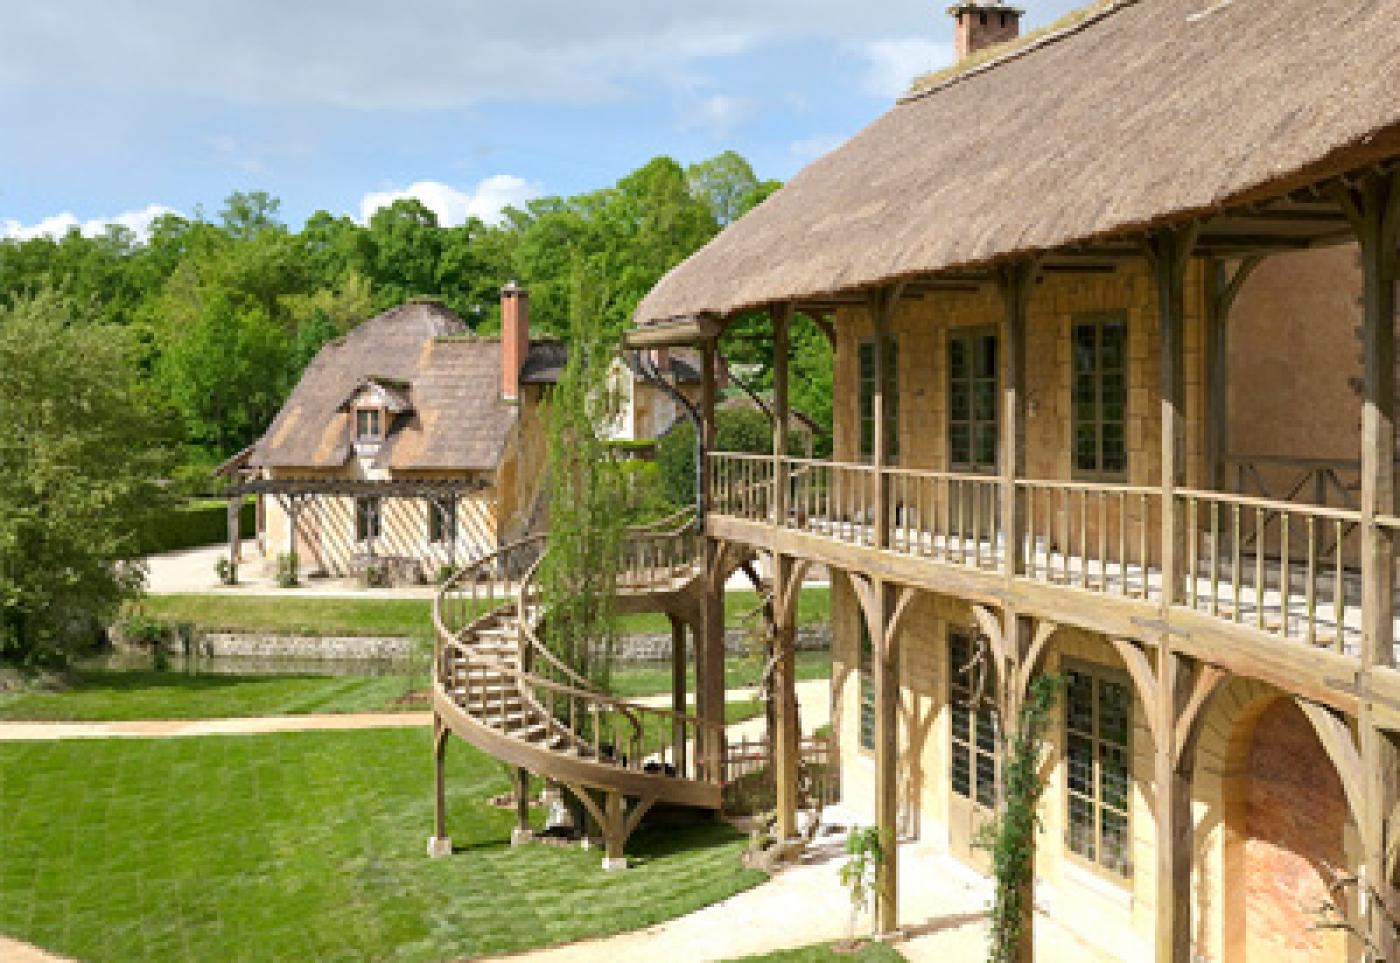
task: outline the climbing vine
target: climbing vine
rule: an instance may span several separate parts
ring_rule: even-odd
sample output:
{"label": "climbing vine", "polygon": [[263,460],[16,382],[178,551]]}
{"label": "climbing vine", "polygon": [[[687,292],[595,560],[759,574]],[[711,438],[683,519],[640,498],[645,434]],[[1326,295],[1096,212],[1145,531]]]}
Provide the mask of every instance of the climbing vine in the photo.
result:
{"label": "climbing vine", "polygon": [[1039,827],[1037,807],[1046,785],[1041,769],[1045,735],[1053,708],[1063,686],[1061,676],[1040,676],[1031,683],[1014,730],[1003,744],[1002,798],[997,815],[981,833],[977,844],[990,853],[995,883],[995,896],[991,916],[988,955],[989,963],[1010,963],[1031,956],[1022,952],[1022,941],[1031,935],[1023,929],[1030,915],[1034,892],[1035,833]]}
{"label": "climbing vine", "polygon": [[546,557],[541,569],[541,583],[550,604],[544,635],[545,645],[576,672],[606,689],[616,637],[614,596],[619,569],[627,502],[625,477],[606,444],[607,429],[617,416],[617,396],[609,380],[611,346],[602,329],[603,283],[581,263],[575,263],[571,287],[571,315],[567,362],[547,405],[549,460],[549,528]]}
{"label": "climbing vine", "polygon": [[[881,831],[876,827],[853,827],[849,833],[846,843],[847,860],[840,868],[839,877],[842,884],[849,892],[852,908],[851,924],[852,938],[857,916],[871,906],[879,870],[885,861],[885,851]],[[872,917],[872,931],[875,922]]]}

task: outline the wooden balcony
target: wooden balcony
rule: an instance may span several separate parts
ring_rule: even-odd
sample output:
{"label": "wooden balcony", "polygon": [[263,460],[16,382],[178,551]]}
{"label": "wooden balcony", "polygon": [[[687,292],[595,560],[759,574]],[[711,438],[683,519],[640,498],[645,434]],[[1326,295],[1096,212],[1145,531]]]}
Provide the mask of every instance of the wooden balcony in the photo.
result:
{"label": "wooden balcony", "polygon": [[[1180,532],[1180,574],[1167,594],[1162,565],[1164,493],[1161,488],[1049,480],[1014,481],[1024,532],[1008,557],[1001,480],[995,477],[853,464],[720,452],[709,456],[710,535],[987,604],[1122,638],[1153,642],[1169,633],[1182,650],[1232,671],[1257,677],[1340,708],[1354,708],[1362,638],[1362,516],[1358,510],[1178,488],[1172,493],[1173,523]],[[1389,699],[1400,699],[1400,673],[1379,669]],[[1375,524],[1392,540],[1400,530],[1400,517],[1380,516]],[[781,519],[775,510],[775,475],[781,474],[787,495]],[[886,516],[882,532],[877,525],[877,494],[883,494]]]}

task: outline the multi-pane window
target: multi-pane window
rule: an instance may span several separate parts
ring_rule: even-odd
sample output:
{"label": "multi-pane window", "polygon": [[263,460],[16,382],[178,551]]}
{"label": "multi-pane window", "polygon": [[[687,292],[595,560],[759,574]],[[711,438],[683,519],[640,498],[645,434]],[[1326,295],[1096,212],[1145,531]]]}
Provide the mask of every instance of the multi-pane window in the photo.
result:
{"label": "multi-pane window", "polygon": [[381,531],[381,513],[380,498],[373,496],[355,498],[355,517],[356,541],[363,542],[380,537]]}
{"label": "multi-pane window", "polygon": [[1122,877],[1132,875],[1129,826],[1131,694],[1130,684],[1076,668],[1069,670],[1066,700],[1066,746],[1068,802],[1068,845],[1072,852]]}
{"label": "multi-pane window", "polygon": [[860,746],[867,750],[873,750],[875,743],[875,729],[876,707],[874,676],[874,655],[872,639],[863,616],[859,621],[860,646],[859,655],[859,685],[860,707],[859,719],[860,731]]}
{"label": "multi-pane window", "polygon": [[376,408],[362,408],[356,410],[356,436],[358,441],[375,441],[382,439],[381,410]]}
{"label": "multi-pane window", "polygon": [[455,540],[456,532],[456,506],[455,501],[450,500],[440,503],[434,500],[428,500],[429,541],[433,543],[447,543]]}
{"label": "multi-pane window", "polygon": [[952,728],[950,779],[953,792],[989,809],[996,806],[998,769],[996,694],[992,666],[976,664],[974,643],[966,633],[949,632],[950,682],[950,697]]}
{"label": "multi-pane window", "polygon": [[1075,321],[1073,328],[1073,359],[1074,469],[1077,476],[1104,479],[1122,478],[1127,473],[1127,324],[1122,316]]}
{"label": "multi-pane window", "polygon": [[[876,378],[875,340],[867,337],[859,342],[859,448],[861,460],[873,459],[875,438],[874,413],[874,401]],[[898,458],[898,382],[897,341],[891,337],[885,341],[884,425],[887,460],[893,463]]]}
{"label": "multi-pane window", "polygon": [[996,471],[998,446],[997,398],[998,388],[998,344],[995,332],[987,329],[950,331],[948,346],[949,394],[949,415],[948,422],[950,463],[955,470],[990,473]]}

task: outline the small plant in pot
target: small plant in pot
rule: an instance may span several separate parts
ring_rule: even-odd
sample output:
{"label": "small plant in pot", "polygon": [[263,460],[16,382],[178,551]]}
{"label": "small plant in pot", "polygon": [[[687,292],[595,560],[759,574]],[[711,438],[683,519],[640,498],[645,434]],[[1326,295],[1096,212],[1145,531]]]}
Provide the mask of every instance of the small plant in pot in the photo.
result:
{"label": "small plant in pot", "polygon": [[238,566],[236,562],[221,555],[215,562],[215,571],[220,583],[226,586],[236,585],[238,581]]}
{"label": "small plant in pot", "polygon": [[296,552],[279,554],[277,559],[276,580],[279,587],[286,588],[294,588],[300,584],[299,573],[299,560]]}

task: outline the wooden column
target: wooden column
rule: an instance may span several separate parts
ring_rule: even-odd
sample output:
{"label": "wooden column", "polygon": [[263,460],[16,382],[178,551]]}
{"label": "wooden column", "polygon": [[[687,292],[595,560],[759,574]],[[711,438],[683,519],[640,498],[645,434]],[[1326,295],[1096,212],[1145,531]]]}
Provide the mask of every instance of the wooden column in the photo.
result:
{"label": "wooden column", "polygon": [[529,817],[529,772],[523,768],[516,768],[514,776],[514,787],[516,814],[515,834],[530,834]]}
{"label": "wooden column", "polygon": [[228,498],[227,507],[227,527],[230,565],[236,568],[241,560],[241,531],[240,520],[242,500],[242,495],[233,495]]}
{"label": "wooden column", "polygon": [[450,734],[440,716],[435,712],[433,716],[433,744],[435,793],[434,798],[434,816],[433,835],[429,838],[427,850],[429,857],[436,858],[451,855],[451,842],[446,829],[445,770],[445,754],[447,742]]}
{"label": "wooden column", "polygon": [[[671,631],[672,653],[672,711],[678,715],[687,713],[686,656],[686,623],[676,615],[668,615]],[[686,764],[686,731],[684,721],[676,718],[673,722],[672,740],[674,764],[678,775],[684,776]]]}
{"label": "wooden column", "polygon": [[[799,740],[794,672],[795,629],[793,605],[784,604],[784,595],[793,574],[793,558],[775,552],[772,576],[774,645],[776,660],[773,687],[776,715],[776,726],[773,753],[776,800],[777,834],[782,840],[796,836],[797,791]],[[773,311],[773,485],[774,526],[783,527],[787,522],[789,491],[787,464],[790,416],[789,401],[789,362],[790,328],[793,312],[792,304],[783,304]]]}
{"label": "wooden column", "polygon": [[789,376],[790,330],[794,307],[789,303],[780,306],[772,312],[773,330],[773,354],[772,358],[774,386],[773,391],[773,523],[779,527],[786,526],[789,495],[786,459],[788,455],[789,423]]}
{"label": "wooden column", "polygon": [[[875,815],[886,857],[877,875],[875,902],[876,931],[887,934],[898,929],[897,768],[899,677],[898,647],[885,630],[888,620],[888,587],[883,579],[876,578],[871,581],[872,610],[869,614],[874,651],[875,715]],[[902,292],[902,285],[879,290],[870,301],[874,333],[874,371],[872,468],[874,488],[873,544],[876,549],[887,549],[889,542],[890,504],[884,471],[889,461],[885,391],[889,376],[888,339],[893,315]]]}
{"label": "wooden column", "polygon": [[[1364,371],[1361,450],[1362,634],[1358,682],[1364,693],[1370,690],[1369,680],[1375,666],[1394,666],[1394,546],[1390,532],[1377,523],[1378,516],[1395,514],[1394,462],[1395,458],[1394,386],[1397,247],[1400,236],[1400,173],[1369,175],[1356,186],[1339,191],[1337,197],[1356,231],[1361,253],[1364,292],[1363,337]],[[1387,873],[1388,819],[1397,802],[1397,746],[1376,722],[1371,699],[1363,694],[1357,716],[1364,785],[1360,833],[1365,851],[1363,881],[1380,897],[1398,909],[1397,894]],[[1400,960],[1400,950],[1392,928],[1369,894],[1362,892],[1366,930],[1381,959]]]}
{"label": "wooden column", "polygon": [[[701,719],[723,724],[725,701],[724,674],[725,598],[724,573],[720,567],[721,543],[717,540],[706,536],[704,557],[706,579],[703,602],[703,638],[699,640],[697,662],[697,714]],[[713,339],[704,343],[702,355],[701,400],[700,404],[703,447],[707,457],[713,451],[716,439],[715,413],[717,397],[716,343]],[[697,732],[697,761],[703,761],[707,768],[707,779],[720,780],[724,750],[722,738],[716,739]],[[706,512],[710,505],[711,475],[707,464],[700,473],[701,505]]]}
{"label": "wooden column", "polygon": [[[1187,535],[1175,493],[1184,476],[1185,418],[1184,333],[1185,275],[1199,226],[1192,224],[1184,227],[1159,229],[1149,239],[1146,247],[1157,285],[1161,380],[1161,545],[1162,609],[1164,614],[1181,598],[1183,562]],[[1158,640],[1158,679],[1155,704],[1148,707],[1157,720],[1154,765],[1156,803],[1155,958],[1161,963],[1190,963],[1190,902],[1191,836],[1190,780],[1177,777],[1172,732],[1177,713],[1177,672],[1180,666],[1167,632]]]}
{"label": "wooden column", "polygon": [[1038,263],[1027,261],[1007,266],[998,272],[997,285],[1004,307],[1004,335],[1002,339],[1002,399],[1000,448],[999,453],[1001,519],[1004,548],[1004,570],[1009,580],[1024,571],[1023,545],[1025,541],[1025,503],[1016,491],[1016,480],[1025,476],[1025,430],[1027,411],[1025,380],[1026,343],[1029,301],[1038,275]]}
{"label": "wooden column", "polygon": [[1234,302],[1245,280],[1263,260],[1260,256],[1243,258],[1233,270],[1223,259],[1213,258],[1205,263],[1205,281],[1206,289],[1203,344],[1204,352],[1204,381],[1206,392],[1205,442],[1207,486],[1212,491],[1225,491],[1228,482],[1227,461],[1230,453],[1228,393],[1229,345],[1229,315]]}

